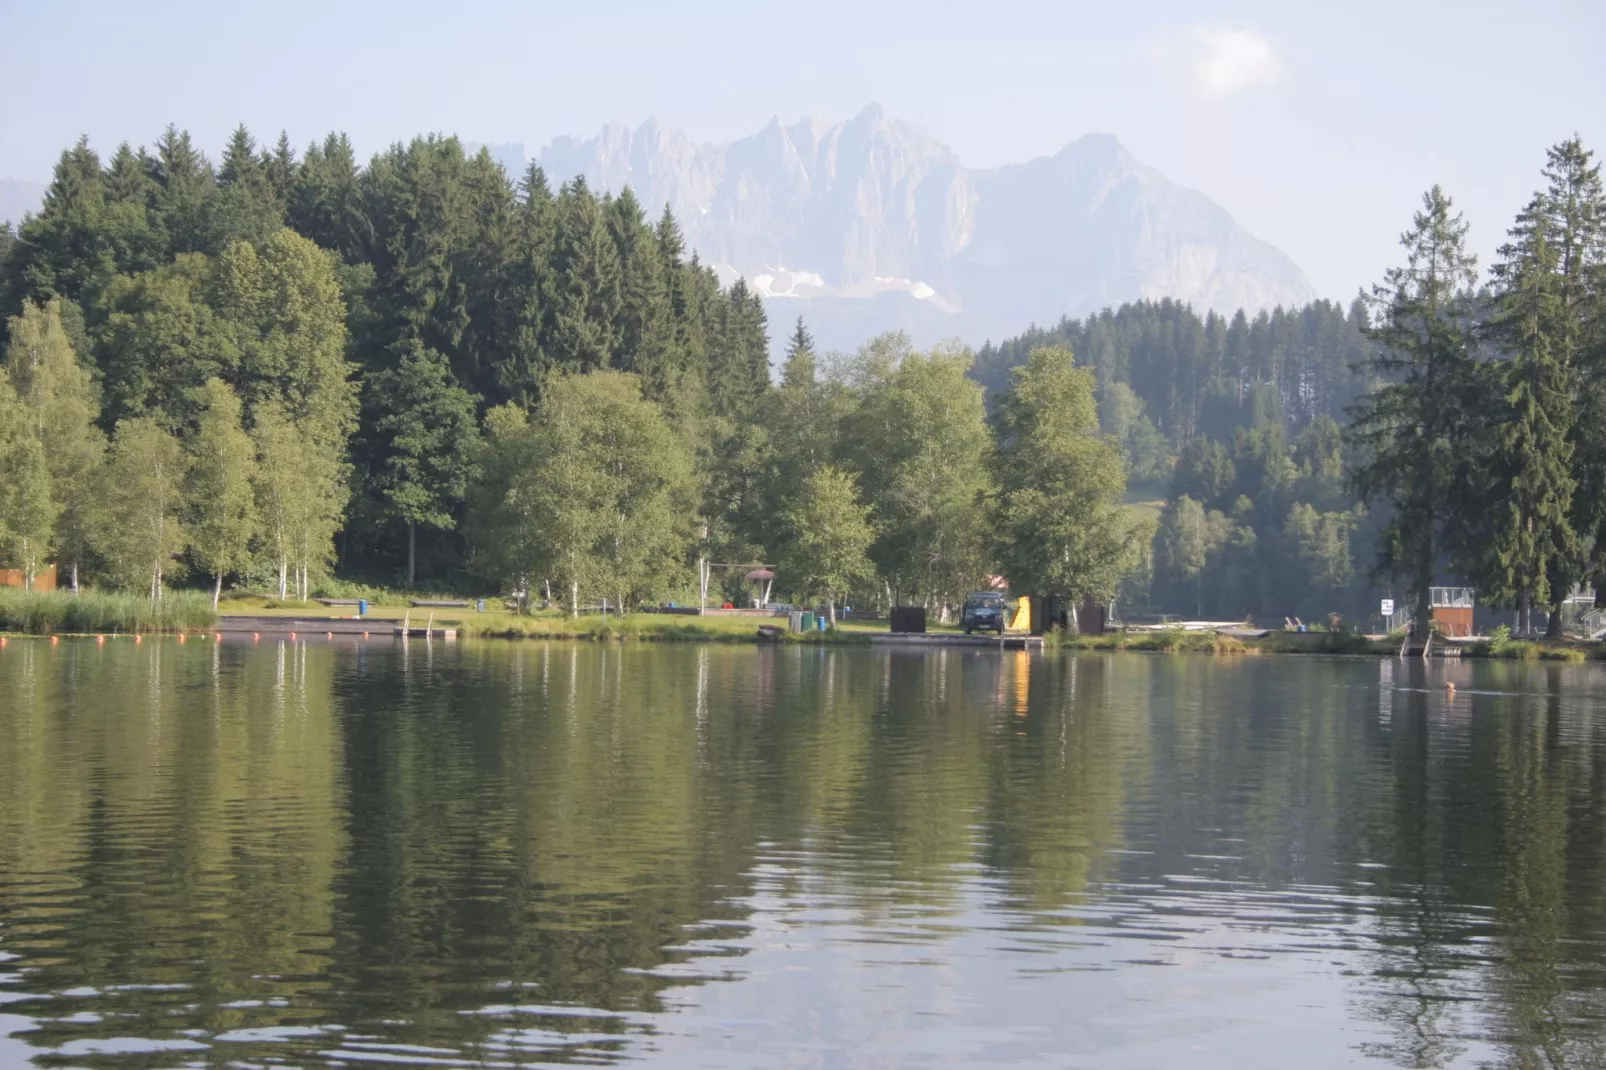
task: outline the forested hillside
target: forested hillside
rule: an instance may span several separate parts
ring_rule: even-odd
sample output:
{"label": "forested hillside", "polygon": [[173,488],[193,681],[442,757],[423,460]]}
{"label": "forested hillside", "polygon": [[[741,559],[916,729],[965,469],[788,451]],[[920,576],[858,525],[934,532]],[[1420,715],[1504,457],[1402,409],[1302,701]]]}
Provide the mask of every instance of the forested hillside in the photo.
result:
{"label": "forested hillside", "polygon": [[68,340],[94,374],[102,430],[110,435],[120,421],[145,416],[181,439],[197,431],[203,386],[215,376],[241,398],[249,426],[267,401],[283,401],[309,381],[296,362],[329,370],[328,391],[286,415],[304,423],[321,404],[334,437],[325,511],[332,514],[302,566],[318,570],[338,556],[347,572],[392,580],[407,571],[409,536],[418,535],[422,572],[439,576],[461,567],[464,544],[450,533],[460,519],[479,410],[504,402],[533,403],[550,375],[608,368],[634,373],[678,421],[697,421],[715,444],[770,380],[762,305],[740,281],[726,290],[683,246],[675,220],[666,212],[652,224],[630,193],[598,199],[580,179],[554,191],[535,166],[513,183],[485,153],[467,157],[456,138],[422,138],[391,148],[361,167],[344,136],[334,135],[297,156],[285,140],[260,149],[242,127],[214,167],[179,130],[168,128],[149,150],[122,145],[105,161],[84,141],[63,153],[41,212],[0,239],[0,313],[12,318],[28,303],[55,298]]}
{"label": "forested hillside", "polygon": [[731,565],[712,593],[740,599],[745,565],[778,565],[777,592],[825,602],[922,603],[940,612],[1000,574],[1017,591],[1119,600],[1127,611],[1226,618],[1375,621],[1377,571],[1426,626],[1428,585],[1443,576],[1474,584],[1482,604],[1553,613],[1572,590],[1606,577],[1606,201],[1592,156],[1575,140],[1557,145],[1487,278],[1464,251],[1466,225],[1441,189],[1430,190],[1403,237],[1403,263],[1348,309],[1327,302],[1228,319],[1167,301],[1132,304],[972,351],[956,343],[922,352],[897,332],[865,340],[853,354],[818,353],[801,318],[791,329],[781,381],[772,383],[764,307],[741,280],[726,289],[685,245],[667,208],[652,225],[631,192],[598,197],[578,178],[553,191],[537,166],[513,182],[485,151],[469,157],[454,138],[420,138],[359,164],[338,134],[296,155],[285,141],[261,150],[242,127],[215,167],[172,127],[148,150],[121,146],[105,162],[83,141],[64,152],[41,213],[0,232],[0,291],[7,373],[0,377],[0,557],[30,578],[52,560],[72,577],[160,594],[174,578],[304,595],[342,579],[538,593],[571,607],[696,597],[699,560]]}
{"label": "forested hillside", "polygon": [[1146,565],[1126,577],[1127,605],[1217,617],[1342,614],[1376,621],[1374,577],[1425,630],[1433,583],[1470,584],[1482,606],[1515,610],[1523,628],[1540,625],[1559,636],[1568,597],[1606,587],[1606,195],[1594,156],[1574,137],[1548,150],[1539,188],[1516,216],[1486,275],[1466,248],[1467,222],[1439,186],[1427,191],[1401,240],[1403,259],[1347,311],[1323,302],[1248,319],[1198,316],[1173,302],[1133,305],[982,349],[975,374],[995,392],[1028,352],[1044,344],[1066,344],[1097,372],[1101,429],[1120,445],[1133,481],[1164,501]]}
{"label": "forested hillside", "polygon": [[1131,304],[982,347],[973,373],[992,393],[1005,390],[1011,370],[1041,345],[1068,345],[1098,376],[1100,428],[1119,443],[1127,461],[1132,500],[1163,505],[1150,555],[1122,588],[1127,609],[1223,619],[1307,619],[1368,617],[1375,612],[1377,591],[1369,574],[1376,555],[1377,526],[1346,486],[1341,426],[1348,421],[1347,411],[1367,388],[1368,310],[1358,299],[1347,310],[1328,301],[1248,316],[1201,315],[1172,300]]}

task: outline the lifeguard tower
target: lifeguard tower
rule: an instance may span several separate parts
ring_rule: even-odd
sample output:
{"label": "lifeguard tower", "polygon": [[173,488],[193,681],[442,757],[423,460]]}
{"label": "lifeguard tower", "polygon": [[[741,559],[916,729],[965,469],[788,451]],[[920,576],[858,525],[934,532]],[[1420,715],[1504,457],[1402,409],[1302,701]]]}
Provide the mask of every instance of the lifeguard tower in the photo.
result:
{"label": "lifeguard tower", "polygon": [[1430,587],[1431,619],[1441,634],[1448,638],[1465,638],[1474,634],[1475,590],[1469,587],[1436,587]]}

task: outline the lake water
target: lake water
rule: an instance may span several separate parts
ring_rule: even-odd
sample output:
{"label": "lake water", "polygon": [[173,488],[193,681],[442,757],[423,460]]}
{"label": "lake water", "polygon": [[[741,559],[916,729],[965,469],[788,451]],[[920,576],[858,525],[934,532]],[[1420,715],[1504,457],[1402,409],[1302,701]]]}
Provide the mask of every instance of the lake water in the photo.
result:
{"label": "lake water", "polygon": [[1600,1066],[1606,1063],[1606,671],[1593,667],[1313,658],[1024,654],[675,645],[215,643],[153,639],[13,641],[0,650],[0,1064],[89,1067],[644,1064],[667,1067],[1057,1067]]}

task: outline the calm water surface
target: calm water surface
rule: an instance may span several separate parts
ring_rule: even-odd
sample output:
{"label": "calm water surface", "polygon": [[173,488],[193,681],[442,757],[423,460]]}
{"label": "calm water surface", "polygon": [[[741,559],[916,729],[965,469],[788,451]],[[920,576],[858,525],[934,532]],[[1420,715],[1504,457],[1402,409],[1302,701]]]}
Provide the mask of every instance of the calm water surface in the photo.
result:
{"label": "calm water surface", "polygon": [[1590,666],[1404,664],[1372,660],[1045,655],[686,646],[209,643],[13,640],[0,651],[0,1064],[82,1067],[647,1064],[669,1067],[1051,1067],[1606,1066],[1606,671]]}

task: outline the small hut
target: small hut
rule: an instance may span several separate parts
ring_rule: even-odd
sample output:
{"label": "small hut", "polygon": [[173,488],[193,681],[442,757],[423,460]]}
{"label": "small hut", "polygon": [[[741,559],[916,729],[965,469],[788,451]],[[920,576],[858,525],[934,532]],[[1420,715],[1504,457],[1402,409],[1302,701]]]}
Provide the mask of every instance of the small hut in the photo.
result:
{"label": "small hut", "polygon": [[1471,587],[1430,587],[1431,619],[1440,633],[1449,638],[1460,638],[1474,635],[1475,592]]}

